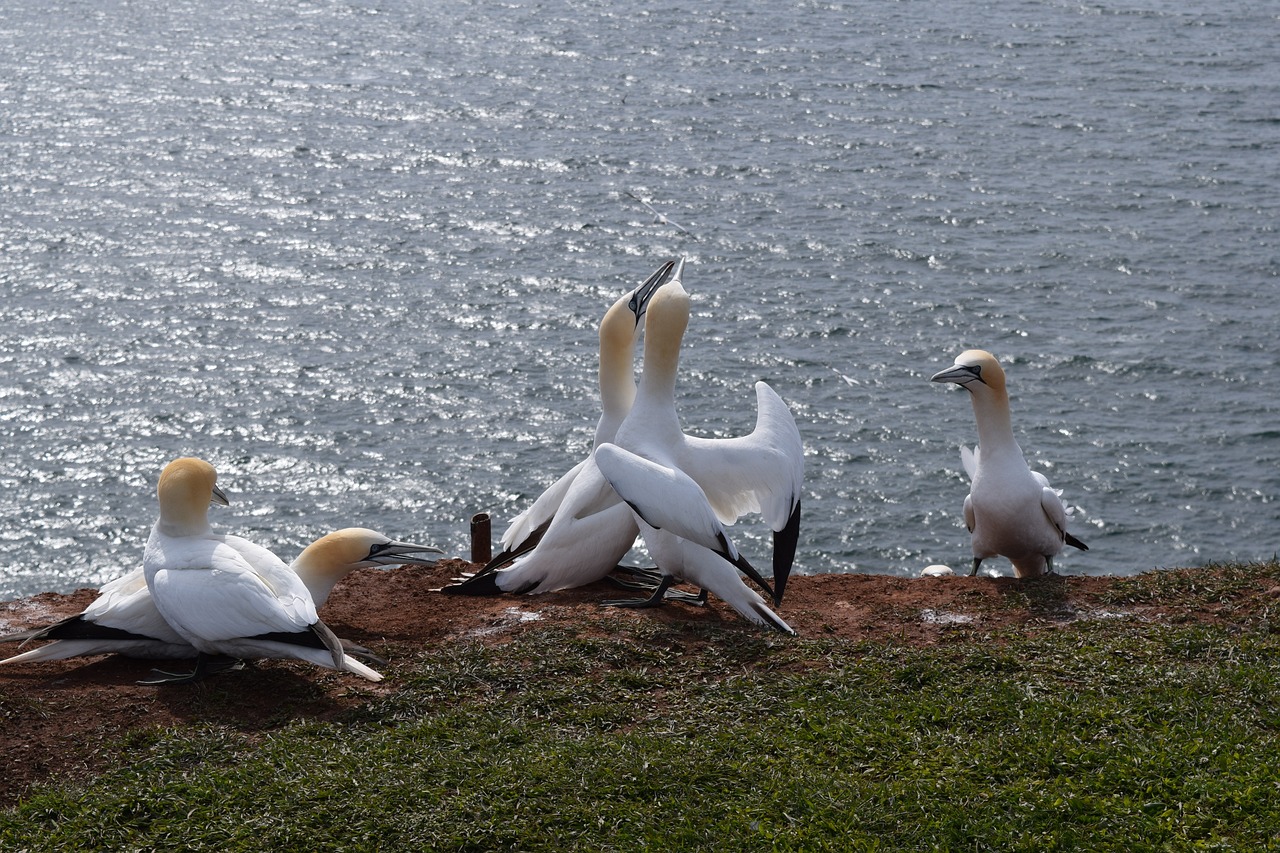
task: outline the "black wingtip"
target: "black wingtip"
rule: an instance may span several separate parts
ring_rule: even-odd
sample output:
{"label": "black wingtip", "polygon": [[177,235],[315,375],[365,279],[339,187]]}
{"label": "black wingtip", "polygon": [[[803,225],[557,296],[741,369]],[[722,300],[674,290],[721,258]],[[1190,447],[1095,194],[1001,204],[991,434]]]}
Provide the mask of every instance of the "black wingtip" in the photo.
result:
{"label": "black wingtip", "polygon": [[1088,551],[1089,549],[1087,545],[1069,533],[1064,533],[1064,539],[1065,543],[1083,551]]}
{"label": "black wingtip", "polygon": [[83,618],[82,613],[41,628],[1,637],[0,642],[18,642],[25,643],[32,640],[133,640],[152,641],[156,638],[113,627],[103,626]]}
{"label": "black wingtip", "polygon": [[445,586],[440,591],[445,594],[454,595],[480,596],[502,595],[505,591],[498,586],[497,581],[498,575],[496,571],[478,573],[474,576],[462,582]]}
{"label": "black wingtip", "polygon": [[519,557],[535,549],[545,534],[551,523],[550,518],[536,528],[522,541],[511,548],[503,550],[492,557],[476,575],[477,576],[491,573],[512,562]]}
{"label": "black wingtip", "polygon": [[785,635],[796,636],[796,632],[777,615],[766,606],[762,604],[754,604],[752,608],[763,621],[766,626],[773,630]]}
{"label": "black wingtip", "polygon": [[733,565],[755,582],[770,599],[776,601],[777,597],[772,586],[767,582],[743,555],[739,554],[738,559],[730,561]]}
{"label": "black wingtip", "polygon": [[773,568],[773,576],[776,592],[774,606],[780,605],[792,569],[798,544],[801,515],[801,502],[797,500],[786,526],[781,530],[774,533]]}

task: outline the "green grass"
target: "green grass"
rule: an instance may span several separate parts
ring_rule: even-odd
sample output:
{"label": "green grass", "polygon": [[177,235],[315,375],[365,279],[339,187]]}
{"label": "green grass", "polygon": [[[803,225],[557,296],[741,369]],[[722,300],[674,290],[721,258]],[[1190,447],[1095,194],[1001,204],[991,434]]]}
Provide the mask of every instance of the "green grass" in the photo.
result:
{"label": "green grass", "polygon": [[[465,645],[425,651],[394,674],[397,691],[330,725],[295,721],[263,737],[216,726],[149,731],[122,742],[120,764],[85,787],[43,787],[0,817],[0,850],[709,850],[1280,850],[1280,639],[1266,618],[1220,626],[1158,626],[1119,618],[1027,633],[953,633],[935,648],[777,637],[746,630],[617,621],[602,616],[589,633],[543,628],[499,648]],[[1148,595],[1136,584],[1116,598]]]}

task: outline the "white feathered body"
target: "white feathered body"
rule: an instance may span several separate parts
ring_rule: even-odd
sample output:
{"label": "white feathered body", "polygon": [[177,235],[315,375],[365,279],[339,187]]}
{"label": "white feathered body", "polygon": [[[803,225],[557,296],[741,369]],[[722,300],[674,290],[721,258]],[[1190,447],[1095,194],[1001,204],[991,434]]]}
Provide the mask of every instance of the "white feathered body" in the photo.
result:
{"label": "white feathered body", "polygon": [[582,586],[602,579],[614,569],[634,544],[639,530],[630,508],[620,499],[600,472],[593,455],[583,462],[537,547],[519,557],[507,568],[497,569],[493,579],[502,591],[520,593],[543,593]]}
{"label": "white feathered body", "polygon": [[1050,487],[1044,475],[1030,470],[1018,444],[986,452],[980,447],[971,452],[962,450],[962,461],[971,479],[970,492],[964,503],[965,522],[970,531],[973,557],[981,559],[1003,556],[1011,561],[1019,577],[1038,576],[1048,569],[1048,559],[1062,551],[1067,523],[1066,511],[1057,492]]}
{"label": "white feathered body", "polygon": [[[765,382],[756,382],[757,414],[755,429],[748,435],[730,439],[702,439],[684,434],[675,407],[674,390],[681,343],[688,320],[689,297],[678,281],[657,292],[650,306],[642,377],[633,407],[617,431],[615,442],[596,449],[596,463],[614,489],[635,513],[658,568],[669,577],[693,582],[713,592],[749,620],[791,631],[767,606],[768,618],[761,615],[762,600],[746,587],[733,564],[740,557],[725,528],[746,513],[761,512],[776,533],[798,524],[799,493],[803,470],[803,453],[798,430],[787,406]],[[775,582],[784,584],[795,542],[781,567],[775,564]]]}
{"label": "white feathered body", "polygon": [[143,568],[156,608],[173,629],[201,653],[239,658],[271,658],[302,659],[321,666],[343,669],[376,681],[382,675],[345,654],[338,665],[331,651],[264,637],[271,634],[300,634],[310,631],[319,621],[310,593],[297,574],[270,551],[239,537],[208,533],[183,536],[166,535],[158,522],[145,546]]}

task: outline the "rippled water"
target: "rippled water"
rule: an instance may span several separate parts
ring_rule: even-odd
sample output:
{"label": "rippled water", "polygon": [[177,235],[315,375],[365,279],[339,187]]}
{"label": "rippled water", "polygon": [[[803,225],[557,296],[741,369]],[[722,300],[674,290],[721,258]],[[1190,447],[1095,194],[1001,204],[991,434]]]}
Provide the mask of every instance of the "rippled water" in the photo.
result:
{"label": "rippled water", "polygon": [[[1280,513],[1280,387],[1276,339],[1280,185],[1280,11],[1270,2],[941,3],[629,4],[582,2],[60,2],[0,6],[0,597],[100,583],[137,563],[154,513],[154,480],[168,458],[195,453],[214,461],[234,504],[214,521],[291,554],[326,529],[358,523],[466,552],[468,516],[487,509],[502,523],[586,452],[595,422],[595,325],[611,300],[674,254],[687,254],[695,310],[682,363],[680,410],[689,431],[726,436],[751,428],[754,380],[766,378],[793,407],[807,446],[807,494],[799,570],[913,573],[928,562],[967,563],[958,447],[975,439],[966,395],[926,380],[967,346],[991,348],[1009,371],[1016,430],[1027,454],[1079,508],[1073,528],[1093,549],[1061,558],[1064,572],[1100,574],[1275,554]],[[628,194],[647,199],[694,235],[655,222]],[[748,554],[767,547],[758,523],[739,534]]]}

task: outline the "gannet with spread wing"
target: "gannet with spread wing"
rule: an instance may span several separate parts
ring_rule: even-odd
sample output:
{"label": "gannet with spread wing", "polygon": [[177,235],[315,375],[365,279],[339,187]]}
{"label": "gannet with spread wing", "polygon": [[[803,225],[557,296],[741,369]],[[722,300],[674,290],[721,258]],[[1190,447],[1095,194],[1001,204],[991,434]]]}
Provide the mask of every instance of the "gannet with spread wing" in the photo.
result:
{"label": "gannet with spread wing", "polygon": [[537,499],[530,508],[516,518],[501,539],[503,550],[477,575],[442,590],[451,594],[542,593],[589,584],[606,576],[632,547],[639,532],[632,515],[602,477],[594,461],[595,450],[602,442],[611,441],[631,407],[636,393],[633,368],[635,342],[655,292],[679,276],[683,261],[666,263],[635,290],[617,299],[604,315],[599,328],[599,385],[602,409],[591,453]]}
{"label": "gannet with spread wing", "polygon": [[[674,395],[680,349],[689,318],[689,296],[678,278],[655,294],[648,311],[642,378],[631,411],[618,430],[616,442],[597,448],[596,462],[609,483],[634,512],[663,580],[651,599],[634,602],[616,602],[636,606],[661,604],[668,585],[684,579],[719,597],[751,621],[793,634],[791,628],[740,578],[737,569],[743,570],[779,603],[792,567],[798,538],[804,451],[794,419],[782,399],[764,382],[756,382],[757,418],[753,433],[733,439],[705,439],[686,435],[680,427]],[[770,587],[730,541],[725,526],[748,512],[760,512],[774,532],[774,587]]]}

